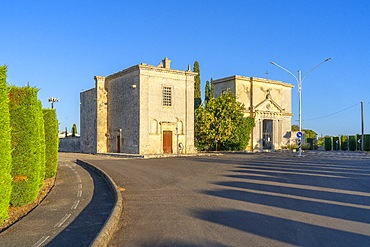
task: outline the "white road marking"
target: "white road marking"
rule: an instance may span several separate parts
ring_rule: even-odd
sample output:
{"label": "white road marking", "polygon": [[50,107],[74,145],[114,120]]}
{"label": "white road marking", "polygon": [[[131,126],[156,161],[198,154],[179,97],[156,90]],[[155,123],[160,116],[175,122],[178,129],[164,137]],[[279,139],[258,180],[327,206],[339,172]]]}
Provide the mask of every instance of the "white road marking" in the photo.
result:
{"label": "white road marking", "polygon": [[82,183],[78,184],[78,189],[82,189],[82,184],[80,184]]}
{"label": "white road marking", "polygon": [[80,189],[77,193],[77,197],[81,197],[82,195],[82,191]]}
{"label": "white road marking", "polygon": [[34,247],[39,247],[40,246],[47,241],[50,236],[45,236],[47,237],[43,236],[42,238],[33,245],[31,246]]}
{"label": "white road marking", "polygon": [[59,227],[61,227],[66,220],[72,215],[70,214],[66,214],[54,227],[54,228]]}
{"label": "white road marking", "polygon": [[76,200],[72,206],[71,209],[76,209],[80,201],[81,200]]}

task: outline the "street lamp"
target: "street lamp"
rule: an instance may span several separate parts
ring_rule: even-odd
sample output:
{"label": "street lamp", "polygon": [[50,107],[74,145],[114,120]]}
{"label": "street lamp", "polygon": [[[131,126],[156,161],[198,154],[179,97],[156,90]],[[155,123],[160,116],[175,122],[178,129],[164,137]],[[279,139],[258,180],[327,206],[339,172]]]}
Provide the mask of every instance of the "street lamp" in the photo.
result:
{"label": "street lamp", "polygon": [[[271,61],[270,63],[278,67],[292,75],[294,77],[298,84],[299,100],[299,130],[301,133],[302,129],[302,120],[301,116],[302,100],[302,84],[304,80],[310,72],[311,72],[322,64],[330,60],[332,58],[328,58],[326,59],[314,67],[305,74],[302,78],[300,69],[299,71],[298,69],[298,79],[292,72],[276,63]],[[299,146],[299,156],[303,155],[302,154],[302,149],[300,144]],[[302,143],[301,140],[302,137],[298,137],[299,144],[300,143]]]}
{"label": "street lamp", "polygon": [[59,101],[59,98],[51,97],[49,99],[48,97],[48,102],[51,102],[51,108],[54,109],[54,103]]}

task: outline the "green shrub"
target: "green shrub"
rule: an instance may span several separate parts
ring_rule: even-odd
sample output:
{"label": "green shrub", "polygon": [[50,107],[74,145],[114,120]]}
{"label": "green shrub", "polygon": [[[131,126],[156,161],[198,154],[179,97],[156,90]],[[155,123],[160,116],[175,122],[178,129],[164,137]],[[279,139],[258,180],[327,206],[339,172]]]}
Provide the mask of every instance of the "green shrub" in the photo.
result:
{"label": "green shrub", "polygon": [[328,151],[332,150],[332,146],[333,142],[332,141],[332,137],[325,137],[324,142],[325,150]]}
{"label": "green shrub", "polygon": [[58,147],[59,143],[58,132],[58,122],[55,109],[43,109],[44,126],[45,132],[46,155],[46,167],[45,178],[50,178],[55,176],[57,171],[58,159]]}
{"label": "green shrub", "polygon": [[[362,138],[361,135],[357,134],[359,135],[355,135],[357,136],[357,141],[356,139],[357,143],[356,142],[357,147],[357,150],[361,150],[361,138]],[[359,141],[360,139],[360,142],[357,142]]]}
{"label": "green shrub", "polygon": [[349,150],[354,151],[356,150],[357,140],[356,141],[356,136],[349,136]]}
{"label": "green shrub", "polygon": [[45,177],[46,167],[46,158],[45,154],[46,150],[45,138],[44,121],[41,101],[38,100],[38,104],[37,117],[37,122],[39,137],[39,142],[38,146],[39,148],[38,153],[38,157],[40,165],[40,185],[39,183],[40,188],[43,186]]}
{"label": "green shrub", "polygon": [[341,141],[340,140],[341,144],[341,150],[348,150],[348,145],[349,147],[348,142],[348,136],[341,135],[343,136],[340,137]]}
{"label": "green shrub", "polygon": [[41,159],[40,148],[39,146],[41,142],[40,137],[40,129],[39,124],[41,108],[37,99],[37,89],[29,87],[10,87],[9,96],[9,106],[11,130],[12,158],[12,171],[11,173],[13,178],[11,198],[11,204],[15,206],[19,206],[27,204],[35,200],[38,194],[40,186]]}
{"label": "green shrub", "polygon": [[369,134],[365,134],[364,137],[364,151],[370,151],[370,136]]}
{"label": "green shrub", "polygon": [[8,218],[8,208],[9,206],[12,187],[11,185],[12,181],[11,172],[11,146],[10,123],[9,107],[8,102],[8,89],[6,83],[6,73],[7,69],[6,66],[0,66],[0,196],[0,225],[2,221]]}
{"label": "green shrub", "polygon": [[315,138],[306,138],[306,142],[308,146],[307,149],[308,150],[313,150],[314,148],[314,146]]}
{"label": "green shrub", "polygon": [[333,137],[333,150],[340,150],[341,145],[339,137]]}

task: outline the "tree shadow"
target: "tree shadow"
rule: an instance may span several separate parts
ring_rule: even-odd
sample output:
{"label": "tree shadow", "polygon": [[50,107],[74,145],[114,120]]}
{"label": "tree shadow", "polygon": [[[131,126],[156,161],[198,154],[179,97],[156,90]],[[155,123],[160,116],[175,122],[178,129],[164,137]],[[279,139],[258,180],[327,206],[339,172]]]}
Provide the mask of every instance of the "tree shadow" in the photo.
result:
{"label": "tree shadow", "polygon": [[207,221],[236,229],[263,237],[290,244],[301,246],[368,246],[370,242],[370,237],[359,234],[309,224],[253,212],[242,210],[228,209],[230,210],[197,210],[192,212],[192,215],[197,218]]}

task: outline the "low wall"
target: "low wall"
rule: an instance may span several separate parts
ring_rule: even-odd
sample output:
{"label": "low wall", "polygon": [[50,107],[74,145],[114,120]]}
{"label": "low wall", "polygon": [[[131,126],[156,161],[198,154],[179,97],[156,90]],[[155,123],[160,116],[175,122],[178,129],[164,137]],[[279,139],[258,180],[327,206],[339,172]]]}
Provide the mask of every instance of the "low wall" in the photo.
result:
{"label": "low wall", "polygon": [[72,152],[79,153],[81,152],[80,145],[80,137],[69,137],[65,138],[60,138],[59,141],[59,151],[62,152]]}

